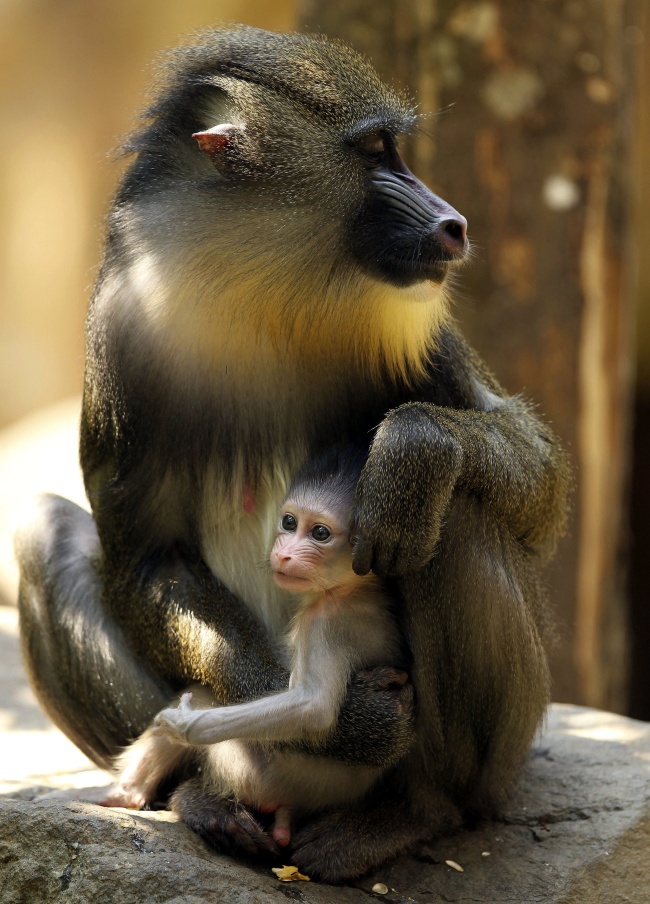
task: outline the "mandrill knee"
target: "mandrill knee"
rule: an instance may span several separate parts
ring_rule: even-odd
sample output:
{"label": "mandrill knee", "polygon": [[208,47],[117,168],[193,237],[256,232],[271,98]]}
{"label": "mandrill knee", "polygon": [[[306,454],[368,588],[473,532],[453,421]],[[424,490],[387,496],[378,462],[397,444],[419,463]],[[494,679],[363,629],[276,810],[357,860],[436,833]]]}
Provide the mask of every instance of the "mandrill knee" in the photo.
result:
{"label": "mandrill knee", "polygon": [[63,570],[66,560],[95,557],[99,554],[100,546],[95,524],[90,514],[72,502],[53,494],[41,494],[33,499],[21,514],[14,541],[15,553],[23,576],[27,579],[38,576],[55,562],[60,562],[59,569]]}

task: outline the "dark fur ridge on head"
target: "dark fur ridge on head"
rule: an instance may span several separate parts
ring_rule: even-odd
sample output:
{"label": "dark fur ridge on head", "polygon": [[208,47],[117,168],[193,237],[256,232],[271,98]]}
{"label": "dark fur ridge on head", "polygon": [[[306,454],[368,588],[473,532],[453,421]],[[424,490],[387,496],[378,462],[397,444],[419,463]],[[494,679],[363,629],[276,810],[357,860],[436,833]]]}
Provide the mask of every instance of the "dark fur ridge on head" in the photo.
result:
{"label": "dark fur ridge on head", "polygon": [[[155,160],[157,177],[187,175],[187,158],[179,168],[178,146],[190,147],[196,160],[199,156],[191,133],[215,125],[214,112],[220,95],[233,117],[255,122],[257,135],[240,135],[244,158],[249,166],[255,161],[255,172],[247,171],[245,175],[283,176],[276,167],[265,173],[265,155],[276,146],[318,157],[322,131],[316,127],[311,146],[306,122],[321,123],[352,139],[366,123],[370,130],[376,124],[393,133],[410,131],[416,119],[411,105],[382,82],[371,63],[341,42],[318,35],[277,34],[245,26],[233,26],[199,34],[195,45],[178,48],[166,56],[161,73],[159,94],[143,116],[148,123],[124,144],[124,152],[151,154]],[[294,135],[295,119],[292,110],[299,110],[304,118],[298,133]],[[258,146],[261,132],[269,143],[266,148]],[[166,148],[176,150],[162,165]],[[130,184],[131,191],[138,188],[138,179]],[[294,162],[291,176],[297,176]]]}
{"label": "dark fur ridge on head", "polygon": [[320,455],[304,464],[293,479],[285,501],[291,500],[309,510],[317,506],[342,512],[348,511],[352,505],[358,481],[367,457],[367,453],[354,446],[348,446],[341,448],[328,450]]}
{"label": "dark fur ridge on head", "polygon": [[[168,57],[165,95],[169,90],[219,84],[220,77],[233,78],[247,83],[263,85],[338,127],[345,119],[354,125],[369,115],[383,117],[400,129],[413,114],[412,106],[382,82],[371,63],[343,42],[312,34],[278,34],[246,26],[233,26],[225,29],[215,29],[201,34],[199,43],[172,51]],[[163,113],[165,105],[164,101],[151,109],[154,114]],[[371,108],[368,102],[368,97],[374,100]]]}

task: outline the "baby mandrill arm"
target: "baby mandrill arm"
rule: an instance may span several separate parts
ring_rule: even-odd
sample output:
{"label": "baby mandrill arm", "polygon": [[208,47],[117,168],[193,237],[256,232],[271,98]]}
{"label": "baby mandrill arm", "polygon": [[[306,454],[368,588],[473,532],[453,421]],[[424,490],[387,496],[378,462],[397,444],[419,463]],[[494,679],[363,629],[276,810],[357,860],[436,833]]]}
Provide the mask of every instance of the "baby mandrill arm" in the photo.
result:
{"label": "baby mandrill arm", "polygon": [[207,745],[230,739],[267,741],[300,739],[306,736],[323,732],[334,726],[345,684],[336,698],[320,689],[315,692],[299,686],[280,694],[239,705],[219,707],[208,710],[193,710],[191,704],[192,693],[182,695],[178,708],[163,709],[154,719],[153,730],[155,735],[164,735],[179,742],[194,745]]}
{"label": "baby mandrill arm", "polygon": [[296,646],[289,690],[242,704],[196,710],[191,707],[192,693],[182,695],[178,708],[163,709],[154,719],[153,730],[156,735],[164,735],[179,742],[195,745],[207,745],[230,739],[269,741],[302,739],[311,735],[321,734],[334,727],[353,665],[354,655],[351,649],[336,641],[336,632],[327,631],[327,618],[308,618],[301,627]]}

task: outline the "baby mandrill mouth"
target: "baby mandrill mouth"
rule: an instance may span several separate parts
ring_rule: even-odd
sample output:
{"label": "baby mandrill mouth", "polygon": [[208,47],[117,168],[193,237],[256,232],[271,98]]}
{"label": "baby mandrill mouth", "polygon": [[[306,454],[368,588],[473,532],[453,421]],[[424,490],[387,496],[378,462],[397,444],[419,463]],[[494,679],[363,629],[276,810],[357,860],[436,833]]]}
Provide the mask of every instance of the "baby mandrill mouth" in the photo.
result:
{"label": "baby mandrill mouth", "polygon": [[294,590],[300,592],[304,592],[312,588],[313,584],[308,578],[289,574],[282,571],[274,571],[274,577],[275,583],[281,588],[287,590]]}

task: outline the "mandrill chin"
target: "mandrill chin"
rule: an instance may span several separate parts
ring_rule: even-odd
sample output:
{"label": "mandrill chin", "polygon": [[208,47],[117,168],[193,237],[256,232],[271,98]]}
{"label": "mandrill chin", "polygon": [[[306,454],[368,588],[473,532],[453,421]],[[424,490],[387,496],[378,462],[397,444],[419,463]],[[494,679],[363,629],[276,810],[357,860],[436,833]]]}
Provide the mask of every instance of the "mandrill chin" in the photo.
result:
{"label": "mandrill chin", "polygon": [[[290,861],[310,876],[337,882],[361,874],[409,846],[460,825],[465,813],[493,813],[517,775],[548,701],[549,679],[544,644],[546,605],[539,575],[565,524],[567,464],[556,438],[519,396],[509,398],[459,333],[446,308],[445,276],[467,254],[466,220],[413,176],[400,157],[400,140],[417,122],[412,108],[383,84],[369,63],[342,44],[312,35],[278,35],[243,27],[206,33],[201,43],[172,53],[156,99],[124,150],[133,157],[111,208],[105,254],[88,315],[81,458],[92,516],[60,497],[43,496],[18,535],[22,648],[34,688],[53,719],[96,763],[108,767],[177,694],[198,683],[221,705],[242,703],[287,690],[291,664],[281,650],[295,603],[264,566],[274,541],[279,507],[300,467],[332,448],[350,447],[365,459],[351,512],[355,571],[387,579],[412,682],[395,682],[395,669],[370,668],[351,675],[335,724],[325,737],[301,741],[307,770],[310,755],[382,771],[381,782],[368,793],[299,819],[290,831]],[[227,793],[189,758],[170,803],[174,810],[217,849],[255,856],[274,845],[258,813]]]}

